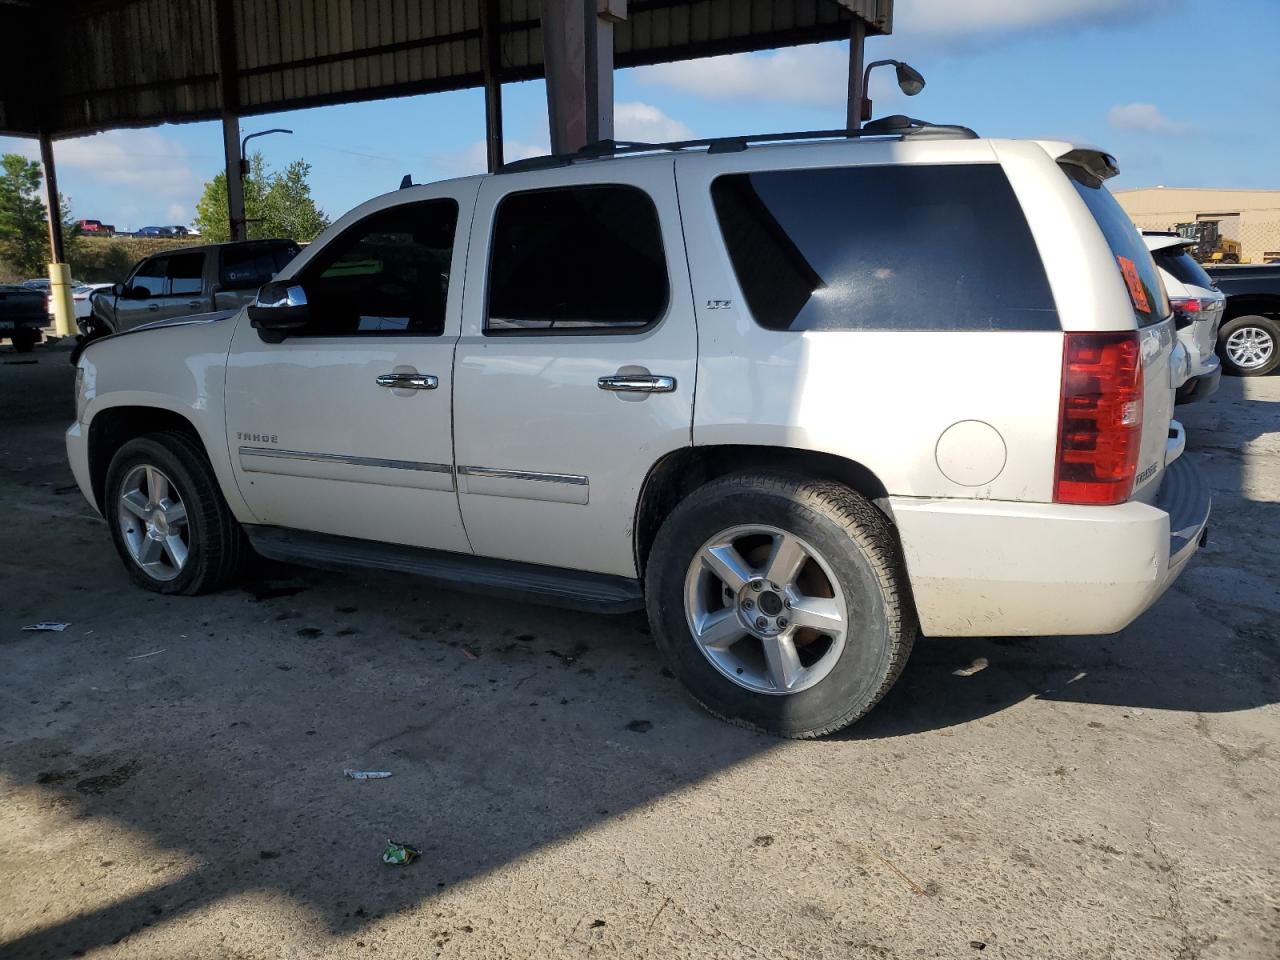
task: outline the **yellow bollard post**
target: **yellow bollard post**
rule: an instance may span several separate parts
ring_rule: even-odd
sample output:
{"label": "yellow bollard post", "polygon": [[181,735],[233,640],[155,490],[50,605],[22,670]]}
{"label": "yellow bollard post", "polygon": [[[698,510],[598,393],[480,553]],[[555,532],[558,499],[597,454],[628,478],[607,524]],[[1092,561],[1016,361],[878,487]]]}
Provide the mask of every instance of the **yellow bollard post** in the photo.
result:
{"label": "yellow bollard post", "polygon": [[77,332],[75,319],[73,294],[71,284],[70,266],[65,263],[51,263],[49,267],[50,289],[50,304],[54,313],[56,335],[60,337],[71,336]]}

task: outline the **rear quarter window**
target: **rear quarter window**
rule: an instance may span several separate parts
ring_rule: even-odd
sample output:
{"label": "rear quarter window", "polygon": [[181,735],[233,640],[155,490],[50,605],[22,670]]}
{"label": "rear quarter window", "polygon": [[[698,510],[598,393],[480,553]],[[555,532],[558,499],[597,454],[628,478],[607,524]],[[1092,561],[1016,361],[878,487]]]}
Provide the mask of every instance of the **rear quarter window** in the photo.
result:
{"label": "rear quarter window", "polygon": [[256,289],[269,281],[299,253],[300,247],[291,243],[277,243],[273,244],[235,246],[224,248],[222,252],[220,282],[223,289],[234,290]]}
{"label": "rear quarter window", "polygon": [[1102,233],[1128,286],[1138,326],[1145,326],[1164,321],[1171,312],[1166,292],[1152,257],[1135,225],[1100,180],[1074,164],[1062,164],[1062,168],[1085,203]]}
{"label": "rear quarter window", "polygon": [[1003,171],[997,164],[869,166],[775,171],[722,175],[711,184],[712,201],[733,268],[752,316],[763,327],[778,331],[907,330],[960,331],[985,330],[1057,330],[1061,328],[1043,266],[1021,208]]}

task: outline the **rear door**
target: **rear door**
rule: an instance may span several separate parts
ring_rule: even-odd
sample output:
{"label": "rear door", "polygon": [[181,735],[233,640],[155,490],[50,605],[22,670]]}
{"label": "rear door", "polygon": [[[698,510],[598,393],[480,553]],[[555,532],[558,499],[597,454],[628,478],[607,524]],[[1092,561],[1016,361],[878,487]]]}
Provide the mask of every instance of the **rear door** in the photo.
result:
{"label": "rear door", "polygon": [[209,311],[211,307],[210,299],[205,295],[207,253],[204,251],[170,254],[167,267],[168,289],[155,318],[162,319]]}
{"label": "rear door", "polygon": [[690,444],[697,346],[696,331],[671,158],[659,157],[488,177],[480,190],[468,269],[464,323],[455,365],[455,442],[461,511],[476,554],[629,577],[636,575],[632,535],[639,492],[652,465],[670,451]]}

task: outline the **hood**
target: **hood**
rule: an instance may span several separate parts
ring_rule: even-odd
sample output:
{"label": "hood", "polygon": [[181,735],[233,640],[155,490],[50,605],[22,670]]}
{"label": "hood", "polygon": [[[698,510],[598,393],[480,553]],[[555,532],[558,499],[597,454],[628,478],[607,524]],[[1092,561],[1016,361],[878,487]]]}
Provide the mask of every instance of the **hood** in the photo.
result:
{"label": "hood", "polygon": [[154,321],[134,327],[114,336],[121,336],[144,331],[169,327],[212,323],[226,319],[238,313],[238,308],[183,316]]}

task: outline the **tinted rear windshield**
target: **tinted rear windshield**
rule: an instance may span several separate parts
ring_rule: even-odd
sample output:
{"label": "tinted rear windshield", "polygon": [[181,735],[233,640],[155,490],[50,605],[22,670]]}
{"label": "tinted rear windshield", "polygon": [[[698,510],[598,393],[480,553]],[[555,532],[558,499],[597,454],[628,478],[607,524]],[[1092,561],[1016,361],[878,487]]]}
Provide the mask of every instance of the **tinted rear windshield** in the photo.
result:
{"label": "tinted rear windshield", "polygon": [[712,182],[712,199],[733,268],[751,314],[760,325],[772,330],[1058,330],[1058,317],[1036,245],[1003,170],[997,164],[869,166],[777,171],[724,175]]}
{"label": "tinted rear windshield", "polygon": [[1144,326],[1163,321],[1171,314],[1167,296],[1150,252],[1133,222],[1101,182],[1083,169],[1073,164],[1061,164],[1063,169],[1088,207],[1104,236],[1128,287],[1138,325]]}
{"label": "tinted rear windshield", "polygon": [[1153,257],[1158,266],[1162,268],[1179,281],[1184,284],[1207,288],[1213,288],[1213,281],[1205,271],[1183,247],[1173,247],[1153,251]]}

